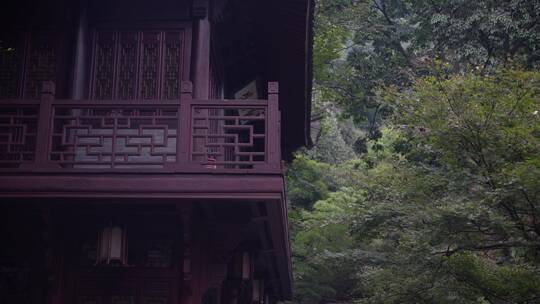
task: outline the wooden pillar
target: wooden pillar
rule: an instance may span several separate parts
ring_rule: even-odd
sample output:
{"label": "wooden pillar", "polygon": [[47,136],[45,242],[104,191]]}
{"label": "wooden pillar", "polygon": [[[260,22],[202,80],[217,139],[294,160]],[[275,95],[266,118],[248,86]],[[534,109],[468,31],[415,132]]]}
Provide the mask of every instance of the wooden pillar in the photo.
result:
{"label": "wooden pillar", "polygon": [[277,82],[268,82],[268,104],[267,123],[268,161],[269,167],[273,169],[280,170],[281,168],[280,137],[280,123],[279,100],[278,96],[279,92],[279,86]]}
{"label": "wooden pillar", "polygon": [[42,244],[44,269],[43,286],[43,293],[40,298],[40,301],[46,299],[47,303],[56,304],[60,304],[64,303],[63,294],[63,280],[62,276],[63,272],[63,255],[60,249],[60,245],[58,232],[51,208],[45,206],[40,208],[41,227],[41,240]]}
{"label": "wooden pillar", "polygon": [[179,207],[180,218],[182,222],[182,236],[183,240],[182,259],[181,294],[180,293],[179,303],[184,304],[200,304],[202,295],[201,286],[201,281],[203,278],[204,254],[207,250],[202,247],[200,228],[197,219],[194,219],[194,213],[191,205]]}
{"label": "wooden pillar", "polygon": [[197,99],[209,99],[210,83],[210,33],[211,27],[208,14],[208,10],[209,4],[207,0],[195,0],[193,4],[193,14],[195,18],[200,18],[195,23],[195,31],[196,37],[194,45],[194,62],[192,65],[192,73],[194,85],[194,97]]}
{"label": "wooden pillar", "polygon": [[89,82],[87,76],[87,66],[88,68],[87,59],[89,56],[88,52],[89,48],[87,44],[89,36],[87,0],[79,0],[79,20],[77,30],[76,44],[73,73],[72,92],[72,99],[84,99],[87,87]]}
{"label": "wooden pillar", "polygon": [[180,303],[186,304],[190,304],[194,303],[192,299],[193,294],[192,273],[192,263],[193,265],[192,256],[193,252],[192,227],[190,209],[185,207],[179,210],[182,227],[182,264],[181,286]]}

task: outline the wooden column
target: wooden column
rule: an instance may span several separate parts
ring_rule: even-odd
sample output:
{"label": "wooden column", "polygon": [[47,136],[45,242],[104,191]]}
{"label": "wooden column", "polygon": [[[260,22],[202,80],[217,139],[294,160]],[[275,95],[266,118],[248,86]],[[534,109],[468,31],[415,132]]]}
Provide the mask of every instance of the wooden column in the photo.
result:
{"label": "wooden column", "polygon": [[196,38],[194,46],[194,60],[192,73],[194,84],[194,97],[197,99],[209,99],[210,83],[210,33],[211,27],[208,14],[208,9],[209,5],[207,0],[195,0],[193,4],[193,14],[195,18],[199,18],[199,20],[195,21],[195,28]]}
{"label": "wooden column", "polygon": [[46,275],[46,279],[44,283],[46,287],[46,296],[49,303],[56,304],[62,304],[64,301],[62,291],[63,253],[59,249],[60,243],[58,239],[59,237],[52,214],[51,207],[41,207],[41,214],[42,230],[41,234],[44,247],[44,258]]}
{"label": "wooden column", "polygon": [[278,98],[279,90],[279,86],[277,82],[268,82],[268,102],[267,125],[267,132],[268,140],[267,138],[268,150],[268,159],[267,161],[270,168],[279,170],[281,168],[280,137],[280,123],[279,102]]}
{"label": "wooden column", "polygon": [[182,257],[182,262],[181,291],[179,304],[200,304],[202,293],[201,288],[202,270],[205,266],[203,257],[206,250],[201,247],[202,245],[200,231],[200,225],[197,224],[198,220],[194,218],[194,213],[191,204],[187,206],[179,206],[178,210],[180,214],[180,218],[182,222],[182,236],[183,240]]}
{"label": "wooden column", "polygon": [[87,58],[89,58],[88,50],[89,48],[87,44],[89,35],[87,11],[87,0],[79,0],[79,20],[77,30],[76,45],[73,74],[72,91],[72,99],[83,99],[85,96],[86,89],[89,82],[87,76]]}
{"label": "wooden column", "polygon": [[192,266],[193,262],[192,260],[193,248],[191,215],[190,212],[190,208],[183,207],[179,210],[180,214],[180,218],[182,225],[182,266],[180,303],[185,304],[190,304],[194,303],[192,298],[193,294],[193,289]]}

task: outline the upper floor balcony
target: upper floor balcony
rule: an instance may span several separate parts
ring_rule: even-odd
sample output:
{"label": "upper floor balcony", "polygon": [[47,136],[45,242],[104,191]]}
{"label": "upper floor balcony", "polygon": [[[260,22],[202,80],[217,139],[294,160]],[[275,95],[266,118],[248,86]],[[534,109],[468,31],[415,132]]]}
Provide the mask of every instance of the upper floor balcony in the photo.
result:
{"label": "upper floor balcony", "polygon": [[268,98],[264,100],[198,100],[192,98],[192,86],[190,82],[182,82],[180,100],[69,100],[55,99],[55,87],[53,82],[44,82],[40,100],[0,100],[0,175],[21,174],[29,175],[44,174],[107,174],[111,173],[132,174],[157,173],[168,174],[172,173],[185,174],[199,173],[216,174],[281,174],[280,129],[280,112],[278,108],[278,83],[268,83]]}

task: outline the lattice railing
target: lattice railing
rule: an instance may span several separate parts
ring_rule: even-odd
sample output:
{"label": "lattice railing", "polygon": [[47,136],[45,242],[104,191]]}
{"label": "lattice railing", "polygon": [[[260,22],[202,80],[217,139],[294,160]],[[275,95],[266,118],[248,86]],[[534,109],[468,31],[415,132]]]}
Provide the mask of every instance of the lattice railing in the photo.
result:
{"label": "lattice railing", "polygon": [[96,106],[88,103],[83,106],[77,105],[53,105],[53,114],[50,153],[50,161],[59,164],[63,167],[76,168],[163,168],[168,164],[176,162],[176,150],[178,111],[177,107],[160,104],[150,107],[146,106],[126,105]]}
{"label": "lattice railing", "polygon": [[54,84],[46,83],[41,101],[24,102],[20,101],[0,102],[0,169],[60,171],[71,170],[82,171],[95,170],[104,172],[122,170],[145,169],[172,172],[238,172],[247,173],[278,172],[280,168],[279,133],[279,112],[277,106],[277,84],[269,85],[269,100],[195,100],[191,98],[191,83],[182,83],[181,100],[129,101],[106,101],[54,100]]}
{"label": "lattice railing", "polygon": [[186,136],[190,138],[188,151],[184,151],[188,156],[187,161],[191,164],[198,164],[199,170],[212,171],[227,170],[248,172],[253,171],[280,170],[281,157],[279,147],[279,122],[278,99],[278,83],[270,83],[268,87],[269,100],[190,100],[190,94],[182,94],[182,107],[189,110],[182,112],[184,124],[182,129],[190,131]]}
{"label": "lattice railing", "polygon": [[0,104],[0,168],[16,168],[35,161],[35,152],[37,137],[37,133],[39,109],[39,103],[35,102],[27,102],[25,103],[15,101]]}
{"label": "lattice railing", "polygon": [[218,106],[211,104],[192,106],[192,143],[191,160],[204,163],[209,168],[217,167],[224,168],[252,168],[258,164],[264,164],[266,160],[266,106]]}

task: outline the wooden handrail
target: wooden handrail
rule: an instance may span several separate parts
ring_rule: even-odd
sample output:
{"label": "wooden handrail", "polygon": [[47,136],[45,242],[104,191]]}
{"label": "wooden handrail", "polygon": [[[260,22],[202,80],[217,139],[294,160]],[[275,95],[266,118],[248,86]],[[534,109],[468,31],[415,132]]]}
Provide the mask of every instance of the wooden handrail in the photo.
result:
{"label": "wooden handrail", "polygon": [[[53,82],[44,82],[42,92],[41,100],[0,100],[0,105],[9,109],[29,106],[39,110],[39,114],[33,116],[32,124],[36,125],[34,162],[28,159],[16,159],[5,168],[0,163],[0,170],[17,171],[31,171],[64,172],[73,171],[96,172],[129,172],[128,166],[138,167],[133,172],[141,172],[141,166],[159,166],[151,168],[152,172],[203,173],[256,173],[281,172],[280,133],[280,115],[278,101],[278,84],[273,82],[268,84],[268,100],[196,100],[192,99],[193,87],[190,82],[182,82],[180,100],[162,100],[153,102],[138,100],[67,100],[55,99],[55,87]],[[207,161],[193,146],[196,139],[203,142],[204,155],[209,155]],[[119,114],[110,116],[111,122],[99,123],[99,119],[109,119],[106,113],[110,110],[120,110]],[[191,124],[202,119],[209,125],[201,127],[210,133],[200,135],[201,126]],[[137,111],[132,115],[130,109],[137,110],[156,110],[148,115],[137,116]],[[95,153],[99,155],[95,166],[110,164],[110,168],[91,167]],[[138,122],[132,127],[121,126],[120,120]],[[154,144],[155,137],[164,123],[165,133],[159,136],[158,143]],[[176,146],[171,146],[159,141],[176,138]],[[152,136],[152,143],[139,143],[147,137]],[[17,141],[4,144],[10,148],[17,147]],[[94,143],[84,143],[83,140],[98,140],[98,146]],[[154,148],[167,149],[166,152],[154,152]],[[104,143],[105,137],[109,142],[108,146],[99,147]],[[98,150],[112,145],[112,150]],[[225,153],[233,153],[230,158],[224,157]],[[128,114],[123,117],[122,110],[128,110]],[[219,126],[211,132],[212,124]],[[210,155],[223,155],[218,158],[213,156],[210,161]],[[100,112],[86,111],[87,110],[105,110]],[[128,151],[134,144],[137,149]],[[264,130],[259,123],[264,121]],[[123,144],[116,142],[119,137]],[[86,151],[79,154],[80,148]],[[171,128],[171,122],[177,125]],[[14,125],[13,130],[21,126]],[[119,146],[121,150],[114,149]]]}

